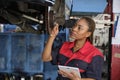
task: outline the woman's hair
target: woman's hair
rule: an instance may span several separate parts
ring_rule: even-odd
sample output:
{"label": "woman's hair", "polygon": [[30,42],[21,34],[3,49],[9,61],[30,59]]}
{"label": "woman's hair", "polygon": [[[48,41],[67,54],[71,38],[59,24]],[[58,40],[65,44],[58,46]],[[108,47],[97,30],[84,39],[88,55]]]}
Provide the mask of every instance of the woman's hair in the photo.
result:
{"label": "woman's hair", "polygon": [[89,29],[88,30],[90,33],[91,31],[91,34],[88,38],[88,39],[92,44],[93,40],[93,35],[95,28],[95,22],[92,18],[84,16],[85,17],[81,17],[80,19],[84,19],[88,24]]}

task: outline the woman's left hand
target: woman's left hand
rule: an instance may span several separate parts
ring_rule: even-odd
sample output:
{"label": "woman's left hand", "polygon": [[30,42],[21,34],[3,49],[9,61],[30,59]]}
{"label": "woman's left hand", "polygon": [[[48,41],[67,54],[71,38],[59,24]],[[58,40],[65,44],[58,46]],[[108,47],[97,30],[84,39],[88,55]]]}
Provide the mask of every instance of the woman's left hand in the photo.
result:
{"label": "woman's left hand", "polygon": [[73,72],[69,72],[71,73],[61,70],[59,70],[58,73],[62,75],[64,77],[66,77],[72,80],[81,80],[81,79],[78,75]]}

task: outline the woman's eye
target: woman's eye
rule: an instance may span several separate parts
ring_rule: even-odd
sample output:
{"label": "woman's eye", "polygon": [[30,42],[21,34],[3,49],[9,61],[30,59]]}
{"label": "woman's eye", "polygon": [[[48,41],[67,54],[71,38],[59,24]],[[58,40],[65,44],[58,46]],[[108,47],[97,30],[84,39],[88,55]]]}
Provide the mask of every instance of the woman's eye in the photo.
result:
{"label": "woman's eye", "polygon": [[80,30],[81,28],[79,25],[78,29]]}
{"label": "woman's eye", "polygon": [[80,24],[78,27],[78,30],[83,30],[83,28]]}

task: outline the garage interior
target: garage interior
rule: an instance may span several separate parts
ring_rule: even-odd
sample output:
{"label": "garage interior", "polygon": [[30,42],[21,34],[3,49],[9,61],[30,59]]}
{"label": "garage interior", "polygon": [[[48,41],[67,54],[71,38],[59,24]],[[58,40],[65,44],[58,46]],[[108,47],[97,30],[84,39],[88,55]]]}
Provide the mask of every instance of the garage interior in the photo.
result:
{"label": "garage interior", "polygon": [[104,65],[102,75],[102,80],[120,80],[120,68],[119,70],[120,64],[120,35],[119,37],[120,29],[120,5],[119,7],[120,1],[118,0],[90,0],[92,1],[86,0],[16,0],[1,0],[0,3],[0,80],[56,80],[57,74],[57,69],[58,69],[56,65],[53,65],[49,62],[43,62],[41,58],[42,54],[41,54],[45,45],[47,39],[49,35],[50,29],[54,27],[54,22],[56,22],[60,24],[59,29],[60,32],[54,42],[53,48],[57,47],[65,41],[70,41],[69,34],[69,32],[72,27],[77,19],[83,16],[88,16],[92,17],[95,21],[96,23],[96,27],[93,38],[94,38],[93,43],[97,48],[103,52],[104,56]]}

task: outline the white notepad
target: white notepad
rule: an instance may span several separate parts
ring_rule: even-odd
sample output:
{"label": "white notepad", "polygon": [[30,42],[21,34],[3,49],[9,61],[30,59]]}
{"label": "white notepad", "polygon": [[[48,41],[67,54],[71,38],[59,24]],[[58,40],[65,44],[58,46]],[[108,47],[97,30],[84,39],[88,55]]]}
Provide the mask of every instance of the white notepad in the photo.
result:
{"label": "white notepad", "polygon": [[80,71],[79,73],[79,68],[66,66],[58,65],[59,70],[62,70],[68,72],[75,72],[81,79]]}

